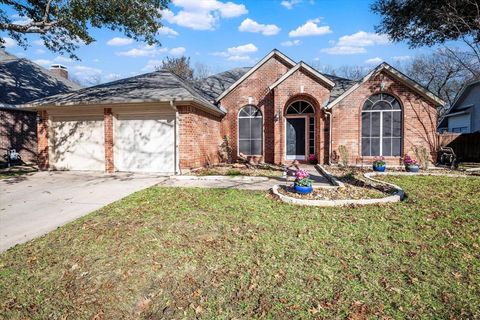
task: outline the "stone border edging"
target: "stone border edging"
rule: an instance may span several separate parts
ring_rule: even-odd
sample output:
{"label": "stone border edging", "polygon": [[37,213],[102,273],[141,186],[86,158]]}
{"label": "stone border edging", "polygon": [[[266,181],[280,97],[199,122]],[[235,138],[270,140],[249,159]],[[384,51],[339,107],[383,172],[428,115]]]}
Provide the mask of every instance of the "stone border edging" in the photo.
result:
{"label": "stone border edging", "polygon": [[[396,191],[391,195],[383,198],[361,199],[328,200],[314,200],[294,198],[280,193],[278,190],[281,186],[276,184],[271,188],[274,195],[284,202],[297,205],[327,207],[331,207],[351,205],[365,205],[380,204],[398,202],[404,199],[405,194],[402,188],[394,184],[372,178],[377,175],[387,175],[390,173],[384,173],[371,172],[363,174],[365,178],[377,184],[388,185]],[[344,184],[338,180],[321,166],[320,165],[316,165],[317,170],[324,174],[331,183],[334,184],[334,182],[339,183],[345,188]]]}

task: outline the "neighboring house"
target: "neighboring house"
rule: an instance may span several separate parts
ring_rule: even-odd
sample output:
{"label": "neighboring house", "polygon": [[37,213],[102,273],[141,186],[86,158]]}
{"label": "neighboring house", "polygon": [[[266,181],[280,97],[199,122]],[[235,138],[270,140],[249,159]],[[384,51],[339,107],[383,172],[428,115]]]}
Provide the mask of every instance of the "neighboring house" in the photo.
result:
{"label": "neighboring house", "polygon": [[64,67],[58,66],[53,70],[49,71],[34,63],[26,59],[16,57],[6,52],[0,48],[0,160],[1,162],[8,149],[14,149],[21,154],[22,160],[28,163],[33,163],[37,161],[36,112],[29,111],[17,108],[18,105],[51,95],[71,91],[80,87],[67,79],[66,71]]}
{"label": "neighboring house", "polygon": [[40,115],[38,140],[40,167],[46,169],[125,171],[145,171],[171,173],[219,162],[219,147],[224,136],[230,137],[234,161],[240,153],[269,163],[286,163],[296,159],[304,162],[312,153],[322,163],[328,163],[338,154],[340,146],[345,146],[351,164],[371,162],[376,155],[383,155],[389,163],[398,164],[404,154],[410,152],[414,146],[426,147],[434,156],[436,145],[437,108],[443,104],[442,100],[386,63],[382,63],[359,82],[320,73],[303,62],[296,63],[276,49],[251,68],[234,69],[208,78],[196,89],[170,72],[163,70],[50,97],[32,102],[24,107],[31,110],[38,110]]}
{"label": "neighboring house", "polygon": [[476,80],[466,84],[457,95],[453,104],[443,117],[443,118],[439,125],[439,132],[466,133],[472,133],[480,131],[480,80]]}

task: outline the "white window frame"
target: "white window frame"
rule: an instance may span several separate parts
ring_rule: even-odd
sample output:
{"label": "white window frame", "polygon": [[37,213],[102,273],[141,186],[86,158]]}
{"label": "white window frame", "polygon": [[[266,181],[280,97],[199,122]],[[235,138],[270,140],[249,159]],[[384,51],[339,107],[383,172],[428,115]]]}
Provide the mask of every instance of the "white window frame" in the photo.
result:
{"label": "white window frame", "polygon": [[[260,140],[261,142],[261,147],[262,153],[260,154],[243,154],[246,156],[264,156],[264,119],[262,111],[257,106],[253,105],[246,105],[239,109],[239,110],[237,114],[237,156],[239,156],[241,152],[240,151],[240,140],[246,140],[250,141],[255,140]],[[260,139],[240,139],[240,119],[252,119],[257,118],[259,117],[245,116],[240,116],[241,111],[247,107],[252,107],[258,110],[259,113],[262,120],[261,137]],[[250,123],[250,134],[251,132],[251,121]]]}

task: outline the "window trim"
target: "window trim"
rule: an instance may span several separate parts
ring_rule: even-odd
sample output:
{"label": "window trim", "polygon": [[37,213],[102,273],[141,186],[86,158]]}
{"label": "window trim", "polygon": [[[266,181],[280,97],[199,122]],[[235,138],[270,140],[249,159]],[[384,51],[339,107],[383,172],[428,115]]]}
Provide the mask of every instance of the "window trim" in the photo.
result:
{"label": "window trim", "polygon": [[[360,153],[363,158],[370,157],[380,156],[387,157],[401,157],[403,153],[404,131],[404,120],[403,107],[399,99],[393,95],[389,93],[379,92],[368,97],[364,102],[362,106],[361,112],[360,123]],[[383,142],[384,138],[383,134],[384,128],[383,118],[385,112],[391,112],[393,117],[393,112],[399,112],[401,121],[400,126],[400,136],[393,136],[393,120],[391,126],[392,136],[386,138],[393,140],[393,138],[397,139],[400,138],[400,155],[392,155],[392,151],[388,156],[383,153]],[[380,117],[379,122],[379,136],[374,138],[379,138],[379,155],[372,155],[371,153],[372,147],[370,139],[370,149],[369,155],[363,155],[363,139],[366,138],[372,139],[371,133],[372,131],[371,118],[370,114],[370,136],[366,137],[363,136],[363,113],[379,113]],[[372,107],[377,103],[382,101],[387,103],[392,106],[392,103],[395,101],[399,103],[400,109],[392,109],[370,110],[364,110],[365,105],[368,101],[372,102],[371,98],[377,95],[382,95],[379,100],[375,101],[372,105]],[[393,100],[389,101],[383,98],[383,95],[385,95],[393,98]]]}
{"label": "window trim", "polygon": [[[240,140],[248,140],[246,139],[240,139],[240,123],[239,119],[243,118],[244,119],[250,119],[255,118],[250,116],[248,117],[244,116],[240,116],[240,114],[244,108],[248,107],[252,107],[258,110],[262,120],[261,137],[261,139],[253,139],[254,140],[260,140],[262,145],[261,146],[261,154],[246,154],[244,153],[245,156],[254,157],[263,157],[265,152],[264,147],[265,143],[264,142],[264,118],[262,110],[255,105],[251,104],[247,104],[238,109],[237,115],[236,118],[237,126],[236,124],[237,130],[237,156],[240,156]],[[250,132],[251,130],[251,121],[250,123]],[[252,139],[247,139],[251,141]]]}

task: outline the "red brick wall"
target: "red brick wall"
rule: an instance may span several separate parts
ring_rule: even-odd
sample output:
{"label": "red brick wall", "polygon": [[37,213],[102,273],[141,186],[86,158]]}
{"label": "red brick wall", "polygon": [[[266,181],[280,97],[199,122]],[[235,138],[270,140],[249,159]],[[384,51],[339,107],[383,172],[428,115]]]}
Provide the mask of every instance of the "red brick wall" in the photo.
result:
{"label": "red brick wall", "polygon": [[113,128],[113,116],[111,108],[104,108],[104,136],[105,142],[104,140],[105,156],[105,171],[108,173],[114,173],[114,151]]}
{"label": "red brick wall", "polygon": [[4,160],[3,156],[11,149],[15,149],[20,155],[23,161],[27,163],[36,163],[37,159],[37,148],[36,113],[17,110],[5,109],[0,109],[0,162]]}
{"label": "red brick wall", "polygon": [[40,170],[48,170],[49,164],[48,138],[48,115],[47,111],[39,111],[38,113],[41,119],[37,125],[38,157],[38,166]]}
{"label": "red brick wall", "polygon": [[219,147],[222,142],[222,138],[220,126],[221,118],[215,116],[191,106],[178,106],[179,118],[179,164],[181,169],[190,169],[219,163]]}
{"label": "red brick wall", "polygon": [[[362,158],[361,153],[361,112],[363,105],[367,98],[376,93],[383,92],[393,95],[399,100],[403,108],[403,146],[402,150],[403,154],[408,153],[413,155],[412,146],[422,146],[431,151],[432,159],[435,155],[435,151],[437,146],[437,135],[436,131],[437,115],[436,108],[432,103],[428,102],[423,98],[385,72],[382,72],[363,84],[356,90],[344,99],[332,109],[333,116],[332,127],[332,151],[339,155],[339,145],[345,145],[349,153],[349,160],[350,164],[370,163],[372,159],[367,157]],[[386,159],[388,163],[398,165],[401,161],[400,157],[391,157]],[[384,89],[381,91],[381,83],[384,82]]]}
{"label": "red brick wall", "polygon": [[264,124],[264,156],[261,158],[268,162],[274,162],[274,152],[276,140],[274,125],[274,119],[275,111],[273,94],[268,88],[291,68],[276,58],[272,58],[261,66],[244,81],[225,97],[221,101],[221,105],[227,109],[227,114],[222,121],[222,136],[229,135],[232,147],[233,160],[237,159],[238,152],[237,139],[237,118],[239,110],[250,103],[248,97],[252,97],[252,104],[258,107],[262,112]]}

